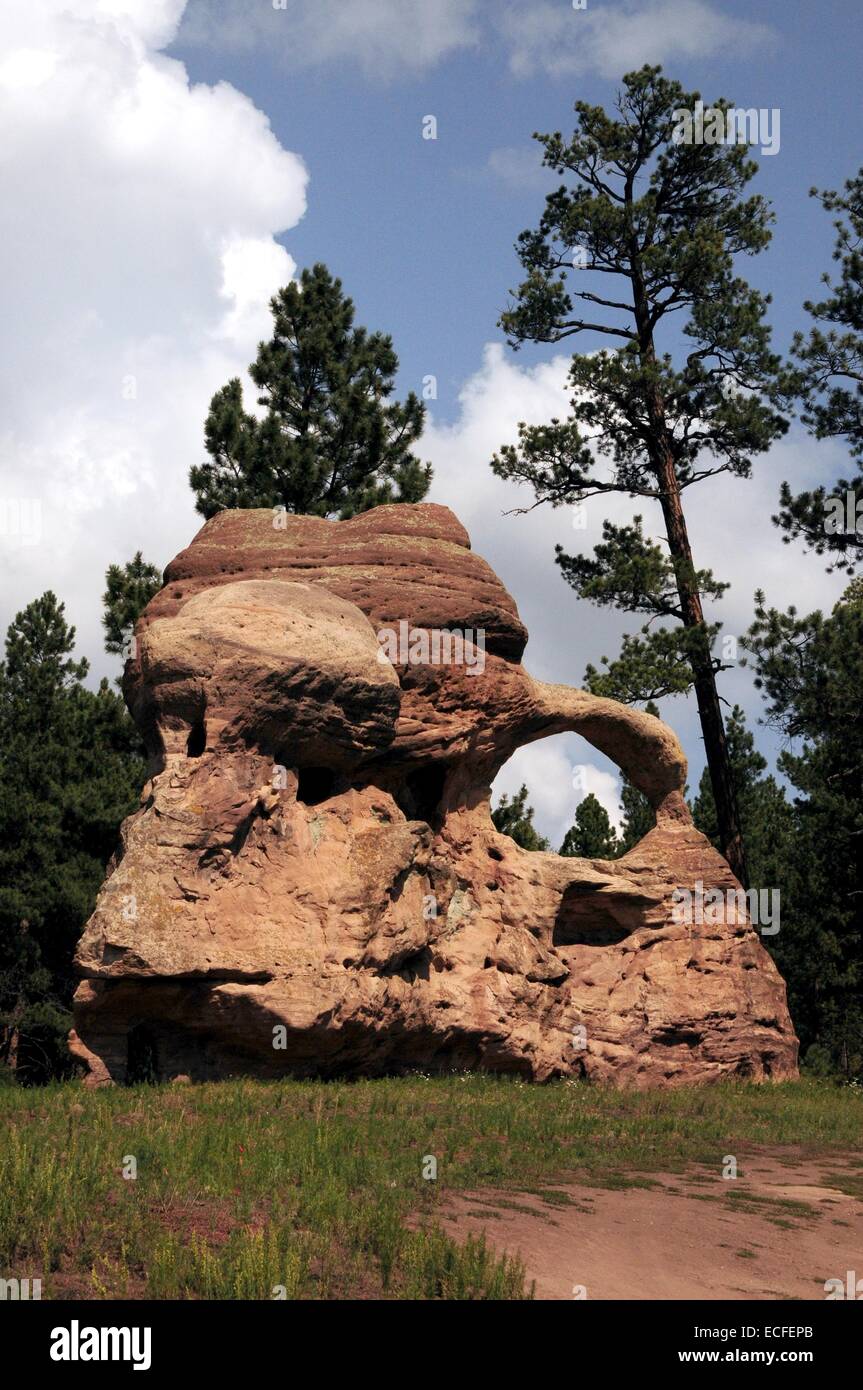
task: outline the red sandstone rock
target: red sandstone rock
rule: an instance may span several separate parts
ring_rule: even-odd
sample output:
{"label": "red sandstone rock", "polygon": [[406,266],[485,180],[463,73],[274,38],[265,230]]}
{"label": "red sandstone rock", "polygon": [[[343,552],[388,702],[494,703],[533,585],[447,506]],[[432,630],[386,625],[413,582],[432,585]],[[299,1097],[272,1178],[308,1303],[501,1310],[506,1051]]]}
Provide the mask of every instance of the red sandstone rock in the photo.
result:
{"label": "red sandstone rock", "polygon": [[[152,774],[78,948],[74,1051],[95,1080],[125,1079],[145,1065],[164,1077],[372,1074],[408,1068],[483,1068],[543,1079],[566,1074],[634,1086],[795,1075],[796,1045],[781,978],[744,914],[725,912],[718,924],[678,922],[671,911],[675,887],[738,887],[725,862],[693,827],[683,798],[686,763],[672,730],[653,717],[575,689],[535,682],[519,663],[527,637],[513,601],[446,507],[384,506],[343,523],[248,510],[220,513],[173,563],[137,628],[138,653],[124,680],[128,703],[151,748]],[[657,808],[657,827],[624,859],[590,862],[522,850],[495,830],[489,816],[490,783],[512,752],[527,741],[573,729],[614,760]],[[404,623],[430,647],[427,661],[382,660],[378,631]],[[462,662],[432,660],[442,630],[470,633]]]}

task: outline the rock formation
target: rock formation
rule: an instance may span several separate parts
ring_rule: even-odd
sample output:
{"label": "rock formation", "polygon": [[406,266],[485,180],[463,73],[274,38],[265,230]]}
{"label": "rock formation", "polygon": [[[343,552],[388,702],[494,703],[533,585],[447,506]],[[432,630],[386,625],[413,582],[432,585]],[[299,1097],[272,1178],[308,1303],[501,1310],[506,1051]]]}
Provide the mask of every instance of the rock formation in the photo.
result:
{"label": "rock formation", "polygon": [[[140,809],[123,824],[118,851],[79,946],[73,1051],[95,1083],[140,1077],[327,1076],[457,1068],[500,1070],[539,1080],[570,1075],[632,1086],[795,1075],[796,1044],[778,971],[740,906],[688,922],[672,897],[675,889],[737,889],[728,865],[693,827],[682,795],[687,767],[678,740],[660,720],[584,691],[534,681],[520,663],[527,635],[512,599],[448,508],[422,504],[381,507],[343,523],[261,510],[223,512],[210,521],[166,570],[165,585],[140,620],[123,690],[153,759]],[[523,851],[490,822],[490,785],[498,770],[521,744],[573,730],[612,759],[654,805],[657,825],[628,855],[611,863]]]}

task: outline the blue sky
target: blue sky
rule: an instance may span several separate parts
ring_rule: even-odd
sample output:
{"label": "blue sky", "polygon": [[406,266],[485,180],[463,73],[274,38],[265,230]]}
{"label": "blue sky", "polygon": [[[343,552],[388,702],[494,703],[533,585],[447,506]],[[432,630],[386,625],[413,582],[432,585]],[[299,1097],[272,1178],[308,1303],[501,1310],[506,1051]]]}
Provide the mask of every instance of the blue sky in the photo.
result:
{"label": "blue sky", "polygon": [[[300,153],[310,172],[308,213],[282,240],[300,267],[322,259],[343,279],[363,321],[391,332],[401,359],[403,387],[414,386],[430,371],[439,377],[436,417],[450,421],[458,416],[458,390],[475,368],[520,269],[512,246],[519,231],[537,222],[544,191],[557,181],[543,171],[532,131],[572,130],[574,100],[612,104],[624,66],[611,78],[590,70],[551,76],[545,70],[517,77],[510,68],[507,45],[493,29],[482,27],[479,44],[444,57],[428,71],[368,73],[348,56],[299,71],[286,53],[288,15],[270,10],[268,38],[247,52],[221,40],[218,25],[195,43],[196,15],[212,7],[192,0],[171,53],[183,59],[193,79],[213,83],[227,78],[265,111],[281,144]],[[782,144],[778,155],[762,159],[755,187],[771,200],[777,213],[774,244],[750,265],[751,280],[774,295],[776,341],[784,344],[801,321],[801,303],[816,287],[833,245],[829,221],[806,195],[810,186],[833,187],[861,164],[860,64],[863,53],[863,8],[853,0],[808,4],[769,0],[754,5],[722,2],[709,9],[741,24],[741,43],[732,38],[713,55],[668,57],[665,71],[709,100],[724,95],[741,107],[780,108]],[[586,12],[558,3],[575,36],[584,19],[626,9],[612,0],[589,0]],[[425,114],[438,118],[438,140],[420,138]],[[551,348],[523,349],[526,361],[552,356]],[[477,11],[502,9],[502,0],[492,0]],[[748,32],[757,23],[764,35]]]}
{"label": "blue sky", "polygon": [[[510,353],[495,322],[520,271],[512,243],[539,218],[546,186],[532,130],[571,130],[575,98],[610,105],[623,72],[650,60],[710,101],[721,95],[741,106],[780,109],[781,144],[752,185],[773,201],[778,219],[771,248],[745,266],[752,283],[772,293],[776,345],[785,348],[831,259],[833,230],[807,189],[838,186],[863,164],[859,92],[861,8],[854,0],[746,5],[730,0],[588,0],[584,11],[557,0],[288,0],[284,11],[263,0],[5,0],[0,26],[0,116],[5,134],[0,173],[1,292],[5,309],[0,370],[0,504],[38,506],[38,529],[0,534],[0,624],[49,586],[63,598],[95,677],[118,670],[101,649],[99,600],[108,563],[126,561],[136,549],[163,566],[199,529],[185,475],[202,456],[202,425],[212,392],[246,367],[269,324],[267,298],[302,267],[323,259],[342,279],[363,324],[390,332],[401,361],[400,390],[417,389],[429,373],[439,382],[421,452],[436,468],[432,499],[452,506],[516,598],[531,635],[525,663],[540,678],[580,684],[586,664],[614,654],[633,621],[577,602],[553,565],[554,544],[591,549],[605,516],[627,520],[632,504],[590,505],[587,532],[574,533],[567,511],[511,514],[531,497],[493,478],[487,460],[524,419],[537,423],[565,409],[566,353],[549,347]],[[731,635],[746,631],[757,584],[779,605],[830,606],[844,585],[818,561],[782,544],[770,521],[781,482],[833,481],[845,464],[840,446],[812,443],[796,424],[746,482],[720,479],[691,490],[689,519],[697,562],[733,584],[717,613]],[[571,769],[584,763],[590,787],[615,811],[616,770],[572,736],[523,749],[501,775],[498,791],[528,780],[542,830],[559,839],[574,810]],[[686,746],[694,784],[704,762],[692,701],[675,700],[662,707]],[[757,719],[761,703],[740,666],[723,677],[722,693]],[[437,140],[422,139],[424,116],[437,118]],[[778,748],[769,730],[758,736],[771,759]]]}

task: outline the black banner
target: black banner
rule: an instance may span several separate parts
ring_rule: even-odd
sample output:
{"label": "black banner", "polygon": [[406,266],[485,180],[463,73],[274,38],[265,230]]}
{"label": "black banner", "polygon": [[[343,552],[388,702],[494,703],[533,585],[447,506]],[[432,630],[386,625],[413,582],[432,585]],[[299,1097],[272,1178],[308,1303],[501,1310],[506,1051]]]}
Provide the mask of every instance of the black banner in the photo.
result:
{"label": "black banner", "polygon": [[[384,1337],[398,1339],[400,1326],[408,1333],[416,1329],[417,1305],[358,1303],[122,1302],[44,1302],[0,1304],[0,1323],[6,1355],[14,1347],[24,1373],[37,1372],[61,1383],[71,1376],[91,1379],[104,1371],[157,1376],[179,1372],[219,1375],[261,1373],[279,1362],[293,1378],[298,1355],[306,1361],[316,1344],[330,1378],[342,1347],[350,1371],[358,1369],[361,1353],[350,1331],[354,1315],[361,1315],[368,1375],[391,1380],[394,1367],[384,1368],[381,1349],[367,1335],[376,1327]],[[683,1369],[757,1367],[768,1372],[798,1366],[823,1374],[856,1363],[861,1336],[860,1314],[840,1305],[848,1300],[809,1302],[648,1302],[575,1300],[568,1306],[549,1306],[545,1312],[506,1303],[504,1337],[484,1345],[483,1357],[510,1356],[513,1332],[553,1329],[556,1336],[567,1339],[575,1372],[591,1363],[615,1372]],[[493,1328],[504,1307],[471,1313],[474,1330]],[[430,1325],[439,1336],[442,1315],[437,1309]],[[459,1336],[469,1335],[470,1327],[459,1324]],[[339,1336],[333,1336],[333,1318],[339,1319]],[[317,1323],[325,1340],[316,1340]]]}

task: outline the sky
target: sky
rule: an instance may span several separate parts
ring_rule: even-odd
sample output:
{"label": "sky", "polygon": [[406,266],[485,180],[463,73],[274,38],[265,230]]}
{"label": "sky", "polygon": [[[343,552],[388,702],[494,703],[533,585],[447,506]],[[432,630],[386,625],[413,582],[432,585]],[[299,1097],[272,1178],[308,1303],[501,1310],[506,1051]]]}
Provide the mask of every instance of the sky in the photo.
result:
{"label": "sky", "polygon": [[[513,246],[519,231],[536,224],[554,179],[542,169],[532,131],[572,131],[574,100],[612,105],[623,73],[651,61],[705,98],[780,112],[777,153],[761,157],[753,187],[771,200],[776,215],[773,242],[744,268],[751,282],[770,294],[775,346],[785,352],[831,260],[833,229],[808,189],[838,187],[863,164],[859,88],[863,12],[857,1],[585,0],[339,0],[18,0],[4,0],[0,26],[0,336],[0,629],[48,587],[63,600],[94,679],[118,675],[119,662],[102,651],[100,598],[108,563],[124,563],[136,550],[163,567],[200,528],[186,475],[203,457],[203,423],[213,391],[246,368],[269,325],[268,297],[303,267],[324,260],[356,302],[358,322],[391,334],[400,360],[398,395],[437,379],[419,452],[435,469],[430,499],[451,506],[513,594],[531,635],[524,662],[538,678],[580,685],[587,664],[613,655],[636,621],[577,600],[554,564],[554,546],[591,551],[605,517],[622,522],[636,510],[627,498],[588,503],[586,529],[575,531],[567,509],[516,514],[532,495],[493,476],[488,461],[524,421],[539,423],[566,411],[567,345],[511,351],[496,323],[521,270]],[[718,478],[689,491],[687,509],[696,562],[733,586],[711,613],[732,637],[746,632],[757,586],[776,606],[830,607],[844,586],[817,558],[783,545],[770,520],[783,478],[798,487],[834,480],[846,463],[840,446],[812,441],[797,423],[743,481]],[[585,786],[617,817],[617,770],[577,737],[565,734],[522,749],[500,773],[496,793],[528,782],[539,828],[558,844]],[[705,759],[692,699],[662,701],[662,714],[681,736],[696,786]],[[749,671],[738,665],[720,678],[723,699],[742,704],[754,726],[762,708]],[[759,744],[772,764],[779,747],[770,729],[758,729]],[[659,535],[659,519],[642,506],[647,531]]]}

